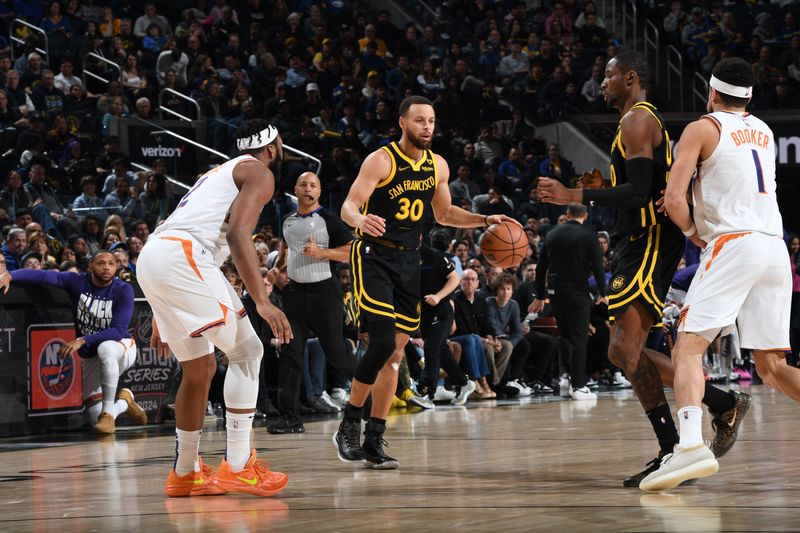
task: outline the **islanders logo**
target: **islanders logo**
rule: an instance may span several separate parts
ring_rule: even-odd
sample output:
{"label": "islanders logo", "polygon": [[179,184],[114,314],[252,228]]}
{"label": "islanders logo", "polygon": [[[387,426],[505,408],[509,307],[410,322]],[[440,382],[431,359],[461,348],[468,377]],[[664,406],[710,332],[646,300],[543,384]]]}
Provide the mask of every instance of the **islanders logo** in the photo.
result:
{"label": "islanders logo", "polygon": [[66,341],[59,338],[53,338],[42,346],[38,359],[38,376],[42,391],[52,400],[59,400],[65,397],[71,390],[75,375],[75,361],[71,353],[62,358],[57,354]]}

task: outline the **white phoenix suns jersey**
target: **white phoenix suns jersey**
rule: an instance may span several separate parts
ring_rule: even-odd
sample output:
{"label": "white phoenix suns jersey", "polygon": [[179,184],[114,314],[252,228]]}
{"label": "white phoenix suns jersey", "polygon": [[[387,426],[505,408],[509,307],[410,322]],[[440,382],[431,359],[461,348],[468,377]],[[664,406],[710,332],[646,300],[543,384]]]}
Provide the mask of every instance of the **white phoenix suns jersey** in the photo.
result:
{"label": "white phoenix suns jersey", "polygon": [[750,231],[783,237],[783,225],[776,198],[775,159],[776,155],[773,131],[762,121],[749,114],[719,111],[704,116],[716,123],[720,131],[720,138],[717,146],[710,157],[701,163],[692,184],[695,222],[700,238],[708,242],[721,235]]}
{"label": "white phoenix suns jersey", "polygon": [[248,154],[234,158],[202,175],[183,197],[173,213],[155,230],[154,234],[172,231],[179,231],[188,233],[207,250],[211,252],[217,265],[221,265],[230,253],[226,238],[229,210],[239,192],[233,178],[233,172],[238,163],[249,160],[258,161]]}

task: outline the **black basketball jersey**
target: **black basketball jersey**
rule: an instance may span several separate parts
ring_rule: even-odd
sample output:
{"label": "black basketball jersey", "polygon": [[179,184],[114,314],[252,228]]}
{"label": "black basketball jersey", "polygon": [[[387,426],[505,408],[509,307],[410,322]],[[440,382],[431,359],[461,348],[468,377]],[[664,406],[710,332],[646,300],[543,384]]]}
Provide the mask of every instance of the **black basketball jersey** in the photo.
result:
{"label": "black basketball jersey", "polygon": [[[640,209],[625,209],[617,211],[616,231],[618,235],[623,235],[639,229],[670,222],[666,215],[657,211],[656,201],[662,196],[661,191],[666,189],[670,169],[672,162],[672,154],[670,140],[662,117],[656,108],[650,102],[639,102],[630,109],[643,109],[650,113],[658,122],[662,135],[662,143],[653,149],[654,175],[651,189],[646,205]],[[611,150],[611,185],[615,186],[629,181],[626,171],[625,163],[626,159],[626,150],[622,143],[621,128],[619,126]]]}
{"label": "black basketball jersey", "polygon": [[[362,214],[374,214],[386,219],[386,230],[381,239],[412,249],[420,248],[423,220],[427,216],[438,181],[438,175],[433,151],[426,150],[424,157],[415,162],[403,153],[397,143],[393,142],[389,145],[382,147],[391,157],[391,170],[389,176],[380,182],[361,210]],[[360,237],[364,234],[357,228],[355,234]]]}

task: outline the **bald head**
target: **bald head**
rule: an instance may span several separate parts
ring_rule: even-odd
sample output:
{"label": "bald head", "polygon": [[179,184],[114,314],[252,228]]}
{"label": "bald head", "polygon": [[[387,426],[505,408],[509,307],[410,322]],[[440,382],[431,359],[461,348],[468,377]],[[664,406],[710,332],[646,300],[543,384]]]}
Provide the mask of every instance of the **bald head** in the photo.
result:
{"label": "bald head", "polygon": [[321,192],[321,184],[318,176],[312,172],[304,172],[298,178],[296,183],[294,192],[297,197],[298,205],[298,212],[301,214],[306,214],[318,208],[319,206],[319,199]]}

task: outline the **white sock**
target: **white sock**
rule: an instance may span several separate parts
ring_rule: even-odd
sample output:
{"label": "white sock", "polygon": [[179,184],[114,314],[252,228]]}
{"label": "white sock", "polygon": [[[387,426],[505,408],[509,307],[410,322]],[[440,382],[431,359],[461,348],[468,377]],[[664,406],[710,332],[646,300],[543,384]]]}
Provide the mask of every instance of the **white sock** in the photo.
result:
{"label": "white sock", "polygon": [[102,402],[94,402],[87,407],[87,411],[89,418],[89,422],[91,426],[95,426],[102,411]]}
{"label": "white sock", "polygon": [[680,438],[679,445],[684,448],[694,446],[703,443],[702,434],[702,408],[694,406],[688,406],[678,410],[678,416],[680,424]]}
{"label": "white sock", "polygon": [[110,385],[103,383],[101,383],[102,394],[103,398],[102,403],[102,411],[110,414],[116,418],[114,406],[116,399],[116,393],[117,387],[116,382],[114,385]]}
{"label": "white sock", "polygon": [[197,459],[199,448],[201,434],[201,430],[191,431],[176,429],[176,456],[174,464],[174,470],[178,476],[182,476],[194,471],[199,471],[199,463]]}
{"label": "white sock", "polygon": [[250,443],[250,435],[254,416],[254,412],[246,413],[233,413],[227,410],[226,415],[227,443],[226,452],[226,458],[233,472],[237,472],[243,470],[249,458],[251,450]]}
{"label": "white sock", "polygon": [[120,415],[126,412],[128,408],[128,404],[124,399],[119,399],[113,403],[112,410],[108,411],[115,419]]}

